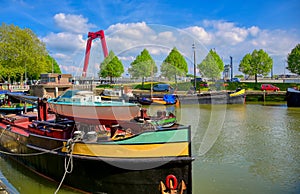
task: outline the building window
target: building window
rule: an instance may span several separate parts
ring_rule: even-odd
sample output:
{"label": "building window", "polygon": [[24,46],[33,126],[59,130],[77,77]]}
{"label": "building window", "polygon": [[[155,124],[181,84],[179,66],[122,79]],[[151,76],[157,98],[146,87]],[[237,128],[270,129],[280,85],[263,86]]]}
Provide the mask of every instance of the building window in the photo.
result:
{"label": "building window", "polygon": [[49,82],[56,82],[56,81],[55,77],[50,77],[49,80]]}

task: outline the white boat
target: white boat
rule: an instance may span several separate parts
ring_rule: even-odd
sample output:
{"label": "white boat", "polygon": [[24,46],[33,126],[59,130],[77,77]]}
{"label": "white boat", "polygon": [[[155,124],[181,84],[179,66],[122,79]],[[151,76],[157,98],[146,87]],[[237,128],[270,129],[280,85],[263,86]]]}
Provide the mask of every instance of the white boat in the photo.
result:
{"label": "white boat", "polygon": [[138,116],[140,112],[140,107],[136,104],[124,102],[114,101],[106,101],[102,100],[101,96],[96,96],[90,91],[71,90],[67,90],[66,92],[57,98],[48,100],[48,104],[51,111],[59,115],[79,122],[87,123],[91,123],[112,124],[116,124],[120,121],[128,121]]}

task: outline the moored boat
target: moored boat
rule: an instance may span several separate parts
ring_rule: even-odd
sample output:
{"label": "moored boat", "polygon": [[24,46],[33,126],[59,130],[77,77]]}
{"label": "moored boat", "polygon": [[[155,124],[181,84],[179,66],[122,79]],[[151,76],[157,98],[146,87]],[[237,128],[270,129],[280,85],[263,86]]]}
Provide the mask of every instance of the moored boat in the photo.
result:
{"label": "moored boat", "polygon": [[173,105],[177,103],[178,101],[176,97],[176,95],[172,94],[166,94],[161,97],[154,97],[142,96],[137,98],[137,102],[143,105]]}
{"label": "moored boat", "polygon": [[11,94],[12,96],[19,95],[24,95],[24,93],[22,92],[7,92],[4,94],[0,95],[0,113],[7,114],[11,113],[15,114],[19,114],[24,113],[28,111],[33,111],[36,107],[35,105],[28,103],[23,103],[19,101],[16,99],[11,98]]}
{"label": "moored boat", "polygon": [[137,101],[139,103],[142,105],[151,105],[153,102],[154,101],[150,98],[144,97],[140,97],[142,98],[138,98]]}
{"label": "moored boat", "polygon": [[123,91],[118,89],[103,89],[103,90],[100,95],[103,100],[116,101],[120,101],[125,100],[125,95]]}
{"label": "moored boat", "polygon": [[130,120],[137,116],[139,114],[140,108],[137,104],[118,101],[112,101],[102,100],[102,96],[95,96],[92,92],[88,91],[72,90],[67,90],[66,92],[57,98],[48,100],[49,107],[52,111],[61,116],[67,118],[78,121],[78,122],[91,123],[111,124],[115,124],[119,121]]}
{"label": "moored boat", "polygon": [[[66,185],[89,192],[96,193],[143,193],[146,191],[149,193],[159,193],[158,187],[161,182],[171,175],[175,176],[178,181],[184,182],[186,193],[191,193],[191,164],[193,159],[191,155],[191,130],[190,126],[184,126],[176,123],[169,127],[162,127],[149,122],[145,114],[140,115],[140,119],[136,118],[127,122],[128,126],[133,126],[135,120],[139,120],[134,124],[140,127],[135,129],[135,131],[125,125],[120,124],[116,125],[92,125],[84,123],[78,123],[72,120],[59,118],[56,115],[47,113],[47,104],[41,99],[37,98],[39,110],[37,115],[6,115],[0,119],[0,142],[1,148],[7,155],[20,162],[29,168],[43,175]],[[179,184],[177,189],[167,184],[167,189],[174,191],[179,189]],[[151,121],[155,120],[150,118]]]}
{"label": "moored boat", "polygon": [[28,104],[19,104],[21,103],[17,104],[5,105],[0,106],[0,113],[14,113],[19,114],[23,112],[30,111],[31,111],[35,108],[36,108],[35,106]]}
{"label": "moored boat", "polygon": [[288,88],[286,94],[287,106],[290,107],[300,107],[300,90],[298,90],[294,88]]}
{"label": "moored boat", "polygon": [[178,98],[181,104],[244,104],[245,102],[246,95],[245,93],[245,89],[238,89],[237,91],[231,92],[225,92],[221,91],[215,92],[208,92],[200,94],[194,94],[178,95]]}

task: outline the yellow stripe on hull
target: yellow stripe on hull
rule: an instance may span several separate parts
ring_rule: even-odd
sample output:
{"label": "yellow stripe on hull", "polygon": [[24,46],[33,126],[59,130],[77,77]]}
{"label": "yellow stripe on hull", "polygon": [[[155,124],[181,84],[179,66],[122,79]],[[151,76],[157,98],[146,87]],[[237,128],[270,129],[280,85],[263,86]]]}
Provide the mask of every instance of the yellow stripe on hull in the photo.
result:
{"label": "yellow stripe on hull", "polygon": [[[104,157],[130,158],[160,157],[181,156],[189,156],[189,146],[188,142],[181,142],[177,143],[152,144],[127,145],[105,145],[101,144],[101,145],[94,144],[76,143],[73,149],[73,155],[93,156]],[[63,152],[67,152],[65,146],[62,150]]]}
{"label": "yellow stripe on hull", "polygon": [[237,96],[245,94],[245,89],[243,89],[239,91],[234,93],[230,94],[230,98],[231,97]]}
{"label": "yellow stripe on hull", "polygon": [[166,101],[160,100],[153,100],[153,103],[161,104],[165,105],[166,103]]}

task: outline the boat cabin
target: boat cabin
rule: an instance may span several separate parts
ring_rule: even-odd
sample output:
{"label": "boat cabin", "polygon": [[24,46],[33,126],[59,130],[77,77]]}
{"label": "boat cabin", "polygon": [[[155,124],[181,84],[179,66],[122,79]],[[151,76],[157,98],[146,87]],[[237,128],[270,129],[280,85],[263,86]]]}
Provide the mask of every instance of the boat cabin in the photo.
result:
{"label": "boat cabin", "polygon": [[52,73],[48,73],[47,74],[43,74],[39,75],[41,76],[41,81],[40,79],[41,84],[51,84],[49,85],[56,84],[72,84],[72,75],[70,74],[62,74]]}
{"label": "boat cabin", "polygon": [[69,74],[68,74],[46,73],[48,74],[41,74],[40,84],[36,85],[31,85],[30,87],[30,91],[31,95],[41,97],[45,97],[49,98],[49,97],[53,98],[57,97],[62,93],[68,89],[72,88],[73,87],[72,80],[72,76],[73,75]]}

